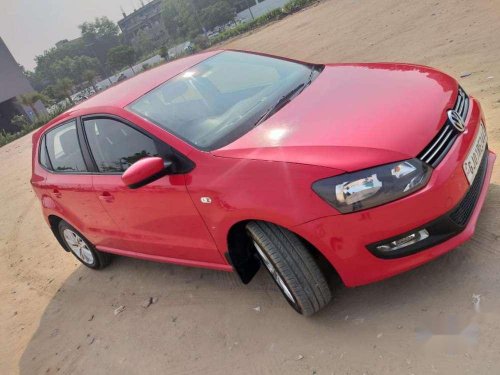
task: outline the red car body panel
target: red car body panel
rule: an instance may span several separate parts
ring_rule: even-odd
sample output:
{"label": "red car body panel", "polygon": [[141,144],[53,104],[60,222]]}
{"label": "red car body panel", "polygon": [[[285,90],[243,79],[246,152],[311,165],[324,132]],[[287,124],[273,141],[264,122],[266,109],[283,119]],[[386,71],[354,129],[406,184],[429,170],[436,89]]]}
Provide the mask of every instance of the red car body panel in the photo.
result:
{"label": "red car body panel", "polygon": [[236,141],[214,153],[221,156],[292,162],[324,166],[353,171],[414,157],[425,148],[445,122],[446,116],[444,109],[452,107],[457,95],[457,84],[454,79],[431,68],[404,64],[354,64],[350,65],[327,65],[318,78],[288,105],[262,124]]}
{"label": "red car body panel", "polygon": [[[288,228],[312,244],[330,261],[347,286],[356,286],[389,277],[424,263],[454,248],[472,235],[489,183],[495,156],[491,152],[485,180],[478,203],[465,230],[447,241],[413,255],[391,260],[377,258],[367,250],[366,245],[406,232],[427,223],[448,212],[462,199],[469,185],[461,168],[483,116],[478,101],[471,99],[466,132],[459,137],[444,159],[434,171],[427,185],[415,193],[391,203],[351,214],[341,214],[317,195],[310,187],[315,181],[351,171],[416,157],[429,143],[446,121],[446,109],[453,107],[459,85],[454,79],[431,68],[405,64],[348,64],[328,65],[313,83],[276,114],[229,145],[212,152],[200,151],[145,119],[125,109],[128,104],[165,81],[218,52],[212,51],[166,64],[115,86],[75,107],[52,121],[33,135],[33,187],[42,204],[43,213],[48,222],[51,215],[62,218],[79,230],[102,251],[145,259],[231,271],[232,267],[225,256],[228,251],[228,233],[235,224],[250,220],[265,220]],[[119,175],[83,174],[54,174],[40,166],[37,152],[41,135],[50,128],[71,119],[90,114],[107,114],[120,117],[153,135],[193,161],[196,167],[189,173],[164,177],[135,191],[126,187]],[[202,197],[210,197],[211,204],[201,203]]]}

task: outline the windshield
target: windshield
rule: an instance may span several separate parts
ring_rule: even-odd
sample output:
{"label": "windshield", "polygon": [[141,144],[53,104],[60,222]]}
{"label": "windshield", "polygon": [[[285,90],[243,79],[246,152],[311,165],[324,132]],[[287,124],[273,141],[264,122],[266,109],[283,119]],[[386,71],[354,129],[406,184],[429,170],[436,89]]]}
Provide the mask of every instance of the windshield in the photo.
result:
{"label": "windshield", "polygon": [[273,108],[297,94],[309,83],[317,72],[313,66],[242,52],[227,51],[216,55],[196,65],[141,97],[129,106],[130,110],[151,121],[199,149],[209,151],[225,146],[237,139],[274,112]]}

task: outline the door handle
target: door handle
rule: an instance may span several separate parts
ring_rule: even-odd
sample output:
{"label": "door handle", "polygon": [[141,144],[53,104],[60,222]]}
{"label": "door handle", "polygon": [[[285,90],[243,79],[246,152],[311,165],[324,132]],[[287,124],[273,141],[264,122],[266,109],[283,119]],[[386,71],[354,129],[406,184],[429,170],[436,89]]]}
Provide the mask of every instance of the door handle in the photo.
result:
{"label": "door handle", "polygon": [[53,189],[53,194],[56,198],[60,198],[62,197],[62,193],[57,189]]}
{"label": "door handle", "polygon": [[109,192],[105,191],[99,195],[99,199],[104,202],[110,203],[114,201],[114,198]]}

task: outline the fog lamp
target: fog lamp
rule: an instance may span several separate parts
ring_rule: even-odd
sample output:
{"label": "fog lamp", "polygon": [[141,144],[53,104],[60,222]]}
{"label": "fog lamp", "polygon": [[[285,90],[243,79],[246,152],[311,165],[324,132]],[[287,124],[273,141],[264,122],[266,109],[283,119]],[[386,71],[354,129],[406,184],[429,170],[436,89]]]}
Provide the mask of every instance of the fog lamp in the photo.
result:
{"label": "fog lamp", "polygon": [[425,239],[429,237],[429,233],[426,229],[422,229],[404,236],[404,237],[400,238],[389,243],[377,246],[376,249],[383,252],[390,252],[401,249],[414,244]]}

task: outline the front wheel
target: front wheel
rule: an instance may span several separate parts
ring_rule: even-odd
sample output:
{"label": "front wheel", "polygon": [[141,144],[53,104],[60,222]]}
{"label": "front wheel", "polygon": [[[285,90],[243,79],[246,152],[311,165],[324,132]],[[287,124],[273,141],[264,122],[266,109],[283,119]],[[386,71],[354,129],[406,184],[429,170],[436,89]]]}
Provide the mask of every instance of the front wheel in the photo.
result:
{"label": "front wheel", "polygon": [[247,232],[255,247],[257,253],[262,262],[271,275],[290,305],[299,313],[307,316],[317,312],[331,300],[331,291],[322,273],[314,259],[306,247],[296,235],[284,228],[270,223],[255,221],[247,223]]}
{"label": "front wheel", "polygon": [[97,251],[93,245],[79,232],[74,228],[64,221],[61,221],[58,226],[58,229],[60,237],[67,250],[71,252],[78,260],[86,266],[93,269],[101,269],[107,266],[110,262],[110,255],[108,254]]}

